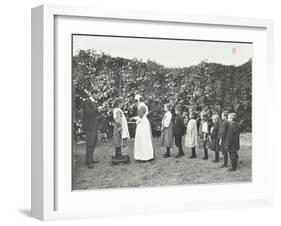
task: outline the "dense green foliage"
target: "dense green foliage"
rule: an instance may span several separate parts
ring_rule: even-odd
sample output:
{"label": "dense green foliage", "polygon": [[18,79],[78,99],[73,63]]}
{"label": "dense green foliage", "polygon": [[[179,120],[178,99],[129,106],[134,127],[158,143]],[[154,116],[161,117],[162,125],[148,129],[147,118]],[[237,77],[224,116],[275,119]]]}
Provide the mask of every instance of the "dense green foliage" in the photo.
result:
{"label": "dense green foliage", "polygon": [[126,59],[118,57],[112,57],[103,53],[98,53],[93,50],[81,51],[73,57],[73,100],[74,120],[78,121],[81,117],[81,109],[82,99],[85,95],[84,89],[90,91],[95,90],[99,91],[98,98],[98,104],[100,107],[100,132],[107,133],[110,137],[111,129],[111,121],[112,103],[116,97],[121,97],[123,101],[123,111],[129,117],[134,116],[134,97],[137,93],[143,96],[149,108],[150,113],[149,116],[153,131],[158,131],[163,114],[163,104],[169,102],[174,105],[180,103],[186,111],[191,107],[199,111],[204,107],[208,107],[213,112],[220,112],[225,109],[236,112],[243,131],[251,131],[252,69],[252,63],[251,59],[242,65],[238,66],[204,62],[194,66],[179,68],[169,68],[152,61],[144,62],[138,59]]}

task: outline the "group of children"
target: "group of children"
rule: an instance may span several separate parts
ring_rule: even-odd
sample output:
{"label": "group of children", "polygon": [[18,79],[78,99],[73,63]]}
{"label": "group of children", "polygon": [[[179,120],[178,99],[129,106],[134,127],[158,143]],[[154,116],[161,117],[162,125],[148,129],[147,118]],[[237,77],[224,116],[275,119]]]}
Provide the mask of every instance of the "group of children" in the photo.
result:
{"label": "group of children", "polygon": [[170,104],[165,104],[164,107],[165,113],[162,121],[160,142],[161,146],[166,147],[166,153],[164,154],[164,158],[170,157],[170,150],[173,146],[174,142],[179,151],[176,157],[178,158],[184,155],[182,144],[182,138],[185,134],[185,139],[184,143],[186,147],[191,149],[191,154],[190,158],[197,158],[196,149],[198,146],[204,150],[204,160],[208,159],[208,153],[209,149],[215,152],[215,158],[213,162],[219,162],[219,156],[221,151],[224,158],[224,163],[220,168],[227,167],[229,157],[231,161],[231,167],[228,171],[236,171],[238,163],[238,152],[240,148],[240,138],[239,125],[236,121],[236,113],[229,113],[226,111],[222,111],[221,117],[216,113],[211,116],[211,123],[209,117],[209,112],[203,110],[200,114],[200,118],[197,118],[197,114],[195,111],[191,110],[188,117],[184,117],[181,106],[177,105],[175,108],[175,112],[176,116],[174,121],[171,112],[172,108]]}
{"label": "group of children", "polygon": [[[228,158],[230,158],[232,167],[228,171],[236,171],[238,163],[238,152],[240,148],[240,138],[239,125],[236,121],[236,113],[229,113],[225,111],[222,112],[221,117],[216,113],[210,116],[209,112],[204,110],[200,113],[200,117],[197,117],[197,113],[193,110],[189,110],[189,115],[184,116],[181,105],[177,105],[175,108],[175,113],[176,117],[173,117],[172,110],[172,106],[169,104],[165,104],[164,109],[165,113],[161,125],[160,145],[166,148],[166,153],[164,154],[164,158],[170,157],[170,150],[175,144],[179,151],[176,157],[178,158],[184,156],[184,153],[182,145],[182,137],[185,135],[184,143],[186,148],[192,149],[190,159],[197,158],[196,149],[198,146],[204,150],[204,160],[208,160],[208,153],[209,149],[215,152],[215,157],[214,162],[219,162],[219,156],[221,151],[224,157],[224,164],[220,167],[227,167]],[[148,113],[148,108],[143,99],[140,95],[136,95],[135,99],[138,110],[138,115],[132,119],[136,120],[136,133],[134,145],[134,159],[137,161],[149,161],[154,158],[153,145],[153,140],[150,123],[147,117]],[[113,139],[115,148],[115,156],[122,158],[122,152],[121,147],[126,145],[130,137],[126,118],[121,109],[121,100],[117,99],[114,103],[113,117],[114,123]]]}

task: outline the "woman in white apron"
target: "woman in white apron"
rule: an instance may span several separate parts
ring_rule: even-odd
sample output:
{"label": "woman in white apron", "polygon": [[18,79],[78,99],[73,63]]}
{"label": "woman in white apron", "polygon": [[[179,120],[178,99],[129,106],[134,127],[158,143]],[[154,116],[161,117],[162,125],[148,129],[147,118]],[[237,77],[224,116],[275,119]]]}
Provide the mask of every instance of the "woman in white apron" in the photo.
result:
{"label": "woman in white apron", "polygon": [[148,119],[147,120],[148,109],[147,105],[143,102],[141,100],[141,96],[137,94],[135,98],[138,102],[138,116],[134,117],[136,121],[136,129],[134,147],[134,159],[138,161],[148,161],[153,159],[154,157],[153,147],[152,140],[152,135],[150,123]]}

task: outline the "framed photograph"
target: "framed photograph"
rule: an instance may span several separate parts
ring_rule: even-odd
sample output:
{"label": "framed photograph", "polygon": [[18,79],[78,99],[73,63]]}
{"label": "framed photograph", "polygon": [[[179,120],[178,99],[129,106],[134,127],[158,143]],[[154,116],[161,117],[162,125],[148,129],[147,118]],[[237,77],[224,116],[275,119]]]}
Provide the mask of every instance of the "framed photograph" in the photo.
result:
{"label": "framed photograph", "polygon": [[32,216],[44,220],[169,212],[203,209],[249,207],[271,205],[273,201],[273,190],[272,173],[273,153],[267,146],[268,129],[266,123],[271,103],[273,33],[273,21],[264,19],[189,15],[166,13],[134,12],[45,5],[32,9]]}

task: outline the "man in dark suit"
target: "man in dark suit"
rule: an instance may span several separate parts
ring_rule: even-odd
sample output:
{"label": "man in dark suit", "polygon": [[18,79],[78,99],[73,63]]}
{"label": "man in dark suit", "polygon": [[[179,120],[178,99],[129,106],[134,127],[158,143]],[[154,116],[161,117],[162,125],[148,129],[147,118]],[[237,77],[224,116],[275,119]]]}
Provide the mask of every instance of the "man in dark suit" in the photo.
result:
{"label": "man in dark suit", "polygon": [[238,157],[238,152],[240,148],[240,132],[239,125],[236,121],[236,115],[235,113],[231,113],[229,114],[228,115],[228,120],[229,124],[228,129],[226,140],[226,150],[229,154],[230,159],[232,164],[232,167],[228,170],[231,171],[236,171],[237,169],[238,161],[239,155]]}
{"label": "man in dark suit", "polygon": [[83,109],[83,128],[86,135],[86,164],[88,168],[93,168],[93,163],[98,162],[93,160],[93,156],[96,145],[97,140],[98,122],[98,109],[96,104],[96,100],[97,96],[93,94],[84,102]]}

